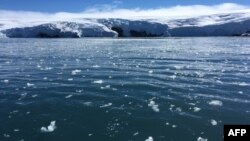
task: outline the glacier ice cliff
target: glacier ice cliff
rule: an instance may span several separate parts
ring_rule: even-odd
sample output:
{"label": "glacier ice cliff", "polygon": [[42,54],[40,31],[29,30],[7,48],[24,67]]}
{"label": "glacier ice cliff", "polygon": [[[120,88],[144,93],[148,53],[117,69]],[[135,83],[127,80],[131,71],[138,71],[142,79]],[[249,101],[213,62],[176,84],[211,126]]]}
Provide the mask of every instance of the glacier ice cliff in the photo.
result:
{"label": "glacier ice cliff", "polygon": [[75,19],[55,21],[39,21],[35,22],[17,21],[0,20],[0,38],[6,38],[4,37],[15,38],[71,38],[94,37],[170,37],[168,36],[176,37],[209,36],[249,36],[250,26],[250,13],[233,13],[229,14],[223,14],[211,15],[188,18],[179,18],[169,19],[165,18],[137,19],[116,19],[112,18],[104,19],[94,19],[89,18]]}

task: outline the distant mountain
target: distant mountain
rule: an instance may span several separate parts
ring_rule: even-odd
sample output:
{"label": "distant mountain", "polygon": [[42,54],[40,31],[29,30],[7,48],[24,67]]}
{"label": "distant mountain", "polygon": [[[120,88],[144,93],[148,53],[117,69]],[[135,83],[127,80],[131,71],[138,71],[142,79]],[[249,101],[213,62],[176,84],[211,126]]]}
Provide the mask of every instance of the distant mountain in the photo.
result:
{"label": "distant mountain", "polygon": [[231,14],[221,14],[204,16],[189,18],[179,18],[169,19],[165,18],[137,19],[116,19],[112,18],[108,19],[92,19],[88,18],[78,19],[73,19],[65,21],[62,20],[58,21],[34,21],[30,22],[20,21],[6,21],[0,20],[0,38],[6,37],[13,38],[71,38],[94,37],[171,37],[191,37],[198,36],[196,37],[205,36],[250,36],[250,13],[233,13]]}

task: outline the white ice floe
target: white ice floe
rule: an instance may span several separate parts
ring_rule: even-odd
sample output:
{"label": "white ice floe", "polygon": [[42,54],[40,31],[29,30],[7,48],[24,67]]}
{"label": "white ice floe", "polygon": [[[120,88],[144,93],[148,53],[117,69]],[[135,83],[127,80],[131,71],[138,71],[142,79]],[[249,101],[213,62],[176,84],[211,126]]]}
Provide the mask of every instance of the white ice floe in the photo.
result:
{"label": "white ice floe", "polygon": [[215,106],[222,106],[223,105],[222,101],[217,100],[213,100],[207,103],[210,105]]}
{"label": "white ice floe", "polygon": [[148,73],[151,74],[153,73],[153,70],[149,70]]}
{"label": "white ice floe", "polygon": [[200,137],[199,138],[198,136],[197,141],[208,141],[208,139]]}
{"label": "white ice floe", "polygon": [[110,89],[110,85],[106,85],[105,87],[101,87],[101,89]]}
{"label": "white ice floe", "polygon": [[56,128],[56,124],[55,126],[56,122],[57,121],[51,121],[49,126],[47,127],[41,127],[41,132],[53,132]]}
{"label": "white ice floe", "polygon": [[159,108],[157,104],[154,102],[156,101],[150,100],[149,104],[147,105],[153,109],[153,111],[158,112],[159,112]]}
{"label": "white ice floe", "polygon": [[70,98],[74,95],[68,95],[64,97],[67,99]]}
{"label": "white ice floe", "polygon": [[73,81],[73,78],[68,78],[68,81]]}
{"label": "white ice floe", "polygon": [[240,85],[238,86],[249,86],[250,84],[245,83],[247,82],[242,82],[238,84]]}
{"label": "white ice floe", "polygon": [[70,73],[73,75],[77,75],[76,74],[81,72],[81,70],[76,70],[78,69],[74,70]]}
{"label": "white ice floe", "polygon": [[144,141],[153,141],[153,137],[151,136],[149,137]]}
{"label": "white ice floe", "polygon": [[95,68],[100,68],[100,66],[98,65],[95,65],[91,67]]}
{"label": "white ice floe", "polygon": [[171,75],[173,76],[169,76],[170,78],[174,80],[174,78],[175,80],[177,76],[175,75]]}
{"label": "white ice floe", "polygon": [[194,107],[193,110],[194,112],[198,112],[202,109],[198,107]]}
{"label": "white ice floe", "polygon": [[105,104],[101,106],[99,107],[102,108],[113,106],[112,105],[112,103],[107,103],[109,104]]}
{"label": "white ice floe", "polygon": [[3,80],[4,83],[9,83],[9,80]]}
{"label": "white ice floe", "polygon": [[9,138],[11,136],[8,134],[3,134],[5,138]]}
{"label": "white ice floe", "polygon": [[34,86],[35,85],[31,83],[27,83],[27,86],[30,87]]}
{"label": "white ice floe", "polygon": [[211,118],[210,123],[214,126],[216,126],[218,124],[216,120],[212,119]]}
{"label": "white ice floe", "polygon": [[30,97],[34,98],[39,97],[37,96],[39,95],[35,94]]}
{"label": "white ice floe", "polygon": [[103,82],[103,80],[95,80],[97,81],[93,81],[93,83],[98,84],[102,84]]}
{"label": "white ice floe", "polygon": [[172,125],[172,128],[176,128],[178,126],[176,125]]}
{"label": "white ice floe", "polygon": [[12,130],[15,132],[19,132],[21,130],[17,129]]}
{"label": "white ice floe", "polygon": [[136,136],[140,133],[138,131],[134,133],[133,136]]}

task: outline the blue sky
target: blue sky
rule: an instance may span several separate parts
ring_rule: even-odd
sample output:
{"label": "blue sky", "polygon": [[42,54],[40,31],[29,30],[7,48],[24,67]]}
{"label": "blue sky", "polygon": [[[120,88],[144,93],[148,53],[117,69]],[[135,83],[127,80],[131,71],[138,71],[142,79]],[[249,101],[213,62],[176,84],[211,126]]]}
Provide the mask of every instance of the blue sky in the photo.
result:
{"label": "blue sky", "polygon": [[135,8],[148,9],[156,8],[169,7],[179,5],[215,5],[223,3],[236,3],[242,5],[250,5],[250,4],[249,0],[0,0],[0,10],[23,11],[48,12],[46,13],[63,12],[80,12],[90,8],[107,7],[120,8],[131,9]]}

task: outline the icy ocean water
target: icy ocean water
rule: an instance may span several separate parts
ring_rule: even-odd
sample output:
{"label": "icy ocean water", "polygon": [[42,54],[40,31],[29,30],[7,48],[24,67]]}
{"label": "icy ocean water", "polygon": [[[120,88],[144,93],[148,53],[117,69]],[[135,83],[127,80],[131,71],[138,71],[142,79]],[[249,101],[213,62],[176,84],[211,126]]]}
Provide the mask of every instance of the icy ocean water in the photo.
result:
{"label": "icy ocean water", "polygon": [[221,141],[223,133],[223,124],[250,124],[250,38],[223,38],[178,38],[156,39],[0,39],[0,141],[146,141],[152,141],[199,141]]}

